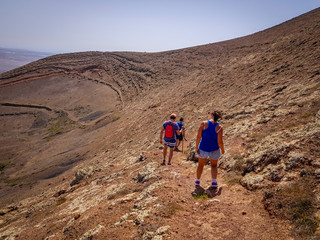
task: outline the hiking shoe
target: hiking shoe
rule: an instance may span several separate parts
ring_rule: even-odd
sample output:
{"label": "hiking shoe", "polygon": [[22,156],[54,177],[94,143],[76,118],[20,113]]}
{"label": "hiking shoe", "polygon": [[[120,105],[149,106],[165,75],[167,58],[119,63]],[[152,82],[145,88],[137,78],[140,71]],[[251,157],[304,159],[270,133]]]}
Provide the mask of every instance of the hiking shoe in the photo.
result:
{"label": "hiking shoe", "polygon": [[168,165],[171,165],[171,162],[168,162]]}
{"label": "hiking shoe", "polygon": [[198,180],[197,180],[194,182],[196,186],[199,186],[200,185],[200,181]]}
{"label": "hiking shoe", "polygon": [[165,165],[165,159],[163,159],[163,161],[161,165]]}

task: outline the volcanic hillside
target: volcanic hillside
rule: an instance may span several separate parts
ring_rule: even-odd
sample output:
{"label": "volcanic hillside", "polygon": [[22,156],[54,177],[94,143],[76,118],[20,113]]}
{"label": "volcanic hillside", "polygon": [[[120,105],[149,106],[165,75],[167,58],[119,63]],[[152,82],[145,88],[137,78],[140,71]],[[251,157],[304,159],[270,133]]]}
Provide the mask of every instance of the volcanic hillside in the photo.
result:
{"label": "volcanic hillside", "polygon": [[[4,239],[239,239],[303,239],[320,236],[319,224],[320,214],[320,121],[320,8],[274,27],[249,36],[212,44],[158,53],[112,52],[88,52],[54,55],[0,75],[0,236]],[[203,195],[200,199],[191,197],[196,167],[192,157],[195,138],[200,122],[207,119],[207,112],[213,109],[222,109],[226,153],[219,163],[219,184],[223,186],[221,193]],[[159,135],[162,124],[172,112],[184,118],[187,129],[183,152],[174,152],[173,166],[160,166],[162,155]],[[204,170],[202,184],[210,183],[209,170]]]}

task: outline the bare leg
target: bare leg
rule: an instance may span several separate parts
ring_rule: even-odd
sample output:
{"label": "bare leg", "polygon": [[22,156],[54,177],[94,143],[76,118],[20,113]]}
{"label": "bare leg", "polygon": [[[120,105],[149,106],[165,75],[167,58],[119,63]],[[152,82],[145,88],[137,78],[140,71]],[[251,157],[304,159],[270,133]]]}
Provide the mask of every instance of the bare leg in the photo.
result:
{"label": "bare leg", "polygon": [[197,168],[197,179],[200,179],[203,171],[203,169],[206,163],[207,159],[205,158],[199,158],[199,160]]}
{"label": "bare leg", "polygon": [[176,148],[178,148],[180,144],[180,140],[177,139],[176,142]]}
{"label": "bare leg", "polygon": [[173,152],[174,148],[170,148],[169,157],[168,163],[171,163],[172,158],[173,154]]}
{"label": "bare leg", "polygon": [[163,154],[163,159],[166,159],[167,151],[168,146],[166,145],[164,145]]}
{"label": "bare leg", "polygon": [[216,179],[217,177],[217,166],[218,160],[214,159],[210,159],[211,167],[211,173],[212,179]]}

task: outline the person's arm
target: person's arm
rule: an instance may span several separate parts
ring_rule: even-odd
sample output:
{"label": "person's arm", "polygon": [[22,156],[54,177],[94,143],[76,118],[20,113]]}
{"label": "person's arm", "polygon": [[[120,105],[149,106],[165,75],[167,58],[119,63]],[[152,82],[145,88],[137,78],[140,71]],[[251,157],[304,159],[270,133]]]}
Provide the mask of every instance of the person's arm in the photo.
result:
{"label": "person's arm", "polygon": [[160,134],[160,142],[162,145],[163,141],[163,135],[164,127],[162,126]]}
{"label": "person's arm", "polygon": [[181,135],[182,131],[182,130],[183,129],[179,130],[179,126],[176,122],[175,125],[177,128],[176,133],[177,135]]}
{"label": "person's arm", "polygon": [[202,136],[202,131],[204,127],[204,123],[202,122],[201,121],[200,127],[199,127],[197,136],[196,141],[196,151],[198,154],[199,150],[199,146]]}
{"label": "person's arm", "polygon": [[225,153],[224,149],[223,136],[223,129],[221,125],[220,128],[218,131],[218,144],[221,150],[221,154],[224,154]]}

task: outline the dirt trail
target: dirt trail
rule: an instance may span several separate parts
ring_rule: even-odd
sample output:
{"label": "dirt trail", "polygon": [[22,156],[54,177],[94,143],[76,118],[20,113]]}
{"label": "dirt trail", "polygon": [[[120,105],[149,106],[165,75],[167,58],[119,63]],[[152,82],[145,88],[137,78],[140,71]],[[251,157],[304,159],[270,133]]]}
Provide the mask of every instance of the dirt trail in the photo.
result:
{"label": "dirt trail", "polygon": [[[221,194],[205,199],[195,199],[190,195],[194,190],[194,184],[196,168],[196,163],[186,161],[186,155],[181,152],[174,152],[173,163],[171,166],[163,166],[162,176],[167,182],[164,190],[163,188],[159,189],[158,193],[163,202],[167,202],[173,206],[175,213],[172,217],[168,218],[165,224],[170,226],[170,239],[271,239],[291,239],[289,231],[289,224],[270,217],[264,209],[261,202],[262,196],[262,192],[250,192],[238,184],[232,185],[225,184],[224,171],[220,169],[218,171],[218,183],[222,187]],[[211,181],[210,170],[210,166],[205,166],[201,180],[201,187],[207,189]]]}

